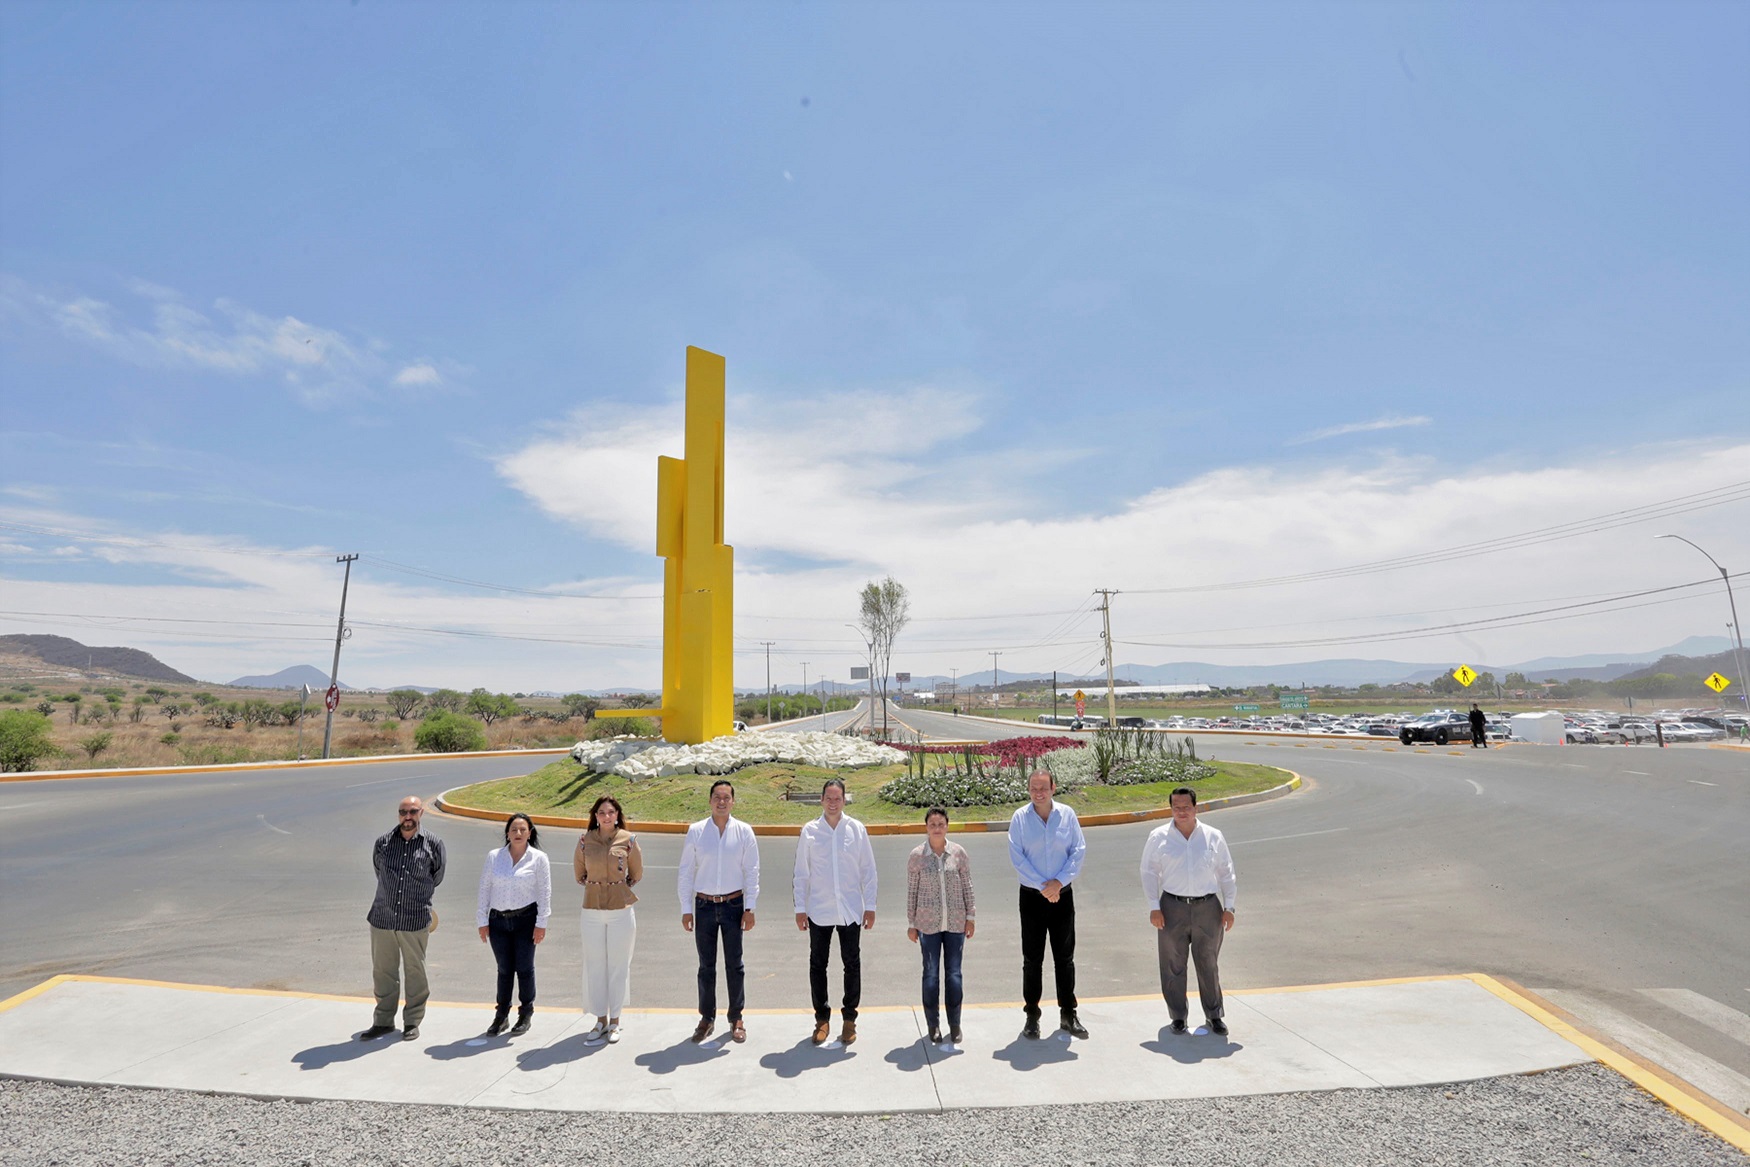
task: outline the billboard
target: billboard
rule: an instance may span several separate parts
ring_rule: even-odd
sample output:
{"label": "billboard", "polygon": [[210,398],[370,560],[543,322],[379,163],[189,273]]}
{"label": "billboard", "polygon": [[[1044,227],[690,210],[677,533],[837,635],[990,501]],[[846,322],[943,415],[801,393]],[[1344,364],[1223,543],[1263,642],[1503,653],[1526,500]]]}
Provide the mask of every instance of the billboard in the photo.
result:
{"label": "billboard", "polygon": [[910,672],[898,672],[893,675],[897,684],[904,685],[909,684],[912,678]]}
{"label": "billboard", "polygon": [[852,666],[850,673],[850,679],[854,681],[857,680],[868,680],[870,672],[869,667],[865,666]]}

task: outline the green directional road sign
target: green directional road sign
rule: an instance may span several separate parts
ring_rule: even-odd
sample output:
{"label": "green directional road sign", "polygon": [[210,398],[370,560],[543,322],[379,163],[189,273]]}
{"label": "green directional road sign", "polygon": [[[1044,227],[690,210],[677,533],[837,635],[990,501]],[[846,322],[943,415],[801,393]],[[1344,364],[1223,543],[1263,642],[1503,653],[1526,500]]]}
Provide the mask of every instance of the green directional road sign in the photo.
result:
{"label": "green directional road sign", "polygon": [[1255,712],[1259,710],[1259,705],[1255,704],[1235,704],[1233,707],[1236,712]]}
{"label": "green directional road sign", "polygon": [[1303,694],[1280,694],[1279,703],[1283,709],[1308,709],[1308,696]]}

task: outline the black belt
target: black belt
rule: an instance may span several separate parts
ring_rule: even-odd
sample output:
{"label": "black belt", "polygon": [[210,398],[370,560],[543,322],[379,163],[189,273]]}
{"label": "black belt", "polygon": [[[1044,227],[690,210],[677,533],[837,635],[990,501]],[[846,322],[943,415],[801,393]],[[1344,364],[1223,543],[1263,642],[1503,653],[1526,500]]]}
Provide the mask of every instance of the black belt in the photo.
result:
{"label": "black belt", "polygon": [[497,909],[490,909],[489,918],[495,918],[503,920],[515,920],[537,912],[537,905],[533,902],[521,908],[509,911],[504,911]]}
{"label": "black belt", "polygon": [[744,893],[741,889],[737,891],[720,895],[712,895],[701,893],[696,893],[696,900],[714,904],[720,904],[743,898]]}
{"label": "black belt", "polygon": [[1163,891],[1163,898],[1174,900],[1188,905],[1218,898],[1216,893],[1208,893],[1198,896],[1183,896]]}

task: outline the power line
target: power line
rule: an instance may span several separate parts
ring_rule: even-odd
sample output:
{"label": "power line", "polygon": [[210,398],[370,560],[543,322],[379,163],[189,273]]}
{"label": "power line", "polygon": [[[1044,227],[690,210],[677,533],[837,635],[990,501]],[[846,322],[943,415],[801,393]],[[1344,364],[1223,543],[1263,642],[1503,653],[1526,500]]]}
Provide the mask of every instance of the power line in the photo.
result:
{"label": "power line", "polygon": [[1602,599],[1494,617],[1396,631],[1290,641],[1218,643],[1182,643],[1155,641],[1126,641],[1129,645],[1180,649],[1282,649],[1382,642],[1494,628],[1520,627],[1609,612],[1627,610],[1686,599],[1681,597],[1633,605],[1624,601],[1711,585],[1716,581],[1709,579],[1624,594]]}
{"label": "power line", "polygon": [[1503,537],[1428,552],[1319,571],[1214,584],[1195,585],[1171,588],[1128,589],[1137,594],[1180,594],[1242,590],[1331,580],[1405,569],[1495,553],[1643,523],[1750,499],[1750,480],[1655,503]]}
{"label": "power line", "polygon": [[550,599],[625,600],[640,600],[663,599],[662,593],[640,594],[622,594],[561,592],[548,589],[535,589],[476,580],[450,575],[392,561],[373,555],[365,555],[364,559],[367,563],[405,574],[463,586]]}

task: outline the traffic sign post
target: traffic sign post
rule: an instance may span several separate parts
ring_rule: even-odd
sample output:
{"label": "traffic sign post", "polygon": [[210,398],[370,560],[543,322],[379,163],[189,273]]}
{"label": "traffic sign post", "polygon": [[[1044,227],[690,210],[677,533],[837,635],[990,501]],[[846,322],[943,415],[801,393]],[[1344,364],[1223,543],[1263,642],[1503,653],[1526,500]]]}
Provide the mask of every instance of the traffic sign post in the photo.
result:
{"label": "traffic sign post", "polygon": [[340,693],[337,684],[331,684],[325,694],[324,703],[326,708],[329,713],[333,713],[337,708],[339,703]]}
{"label": "traffic sign post", "polygon": [[1450,674],[1463,686],[1467,688],[1471,686],[1479,675],[1468,665],[1461,665]]}
{"label": "traffic sign post", "polygon": [[1256,704],[1235,704],[1233,707],[1236,712],[1254,712],[1259,711],[1260,706]]}
{"label": "traffic sign post", "polygon": [[1721,693],[1732,683],[1730,679],[1715,671],[1709,677],[1705,678],[1704,683],[1717,694]]}
{"label": "traffic sign post", "polygon": [[1085,691],[1078,689],[1074,695],[1076,714],[1077,719],[1084,717],[1086,697]]}
{"label": "traffic sign post", "polygon": [[1304,694],[1280,694],[1279,699],[1279,706],[1286,710],[1291,709],[1306,710],[1309,705],[1309,697]]}

